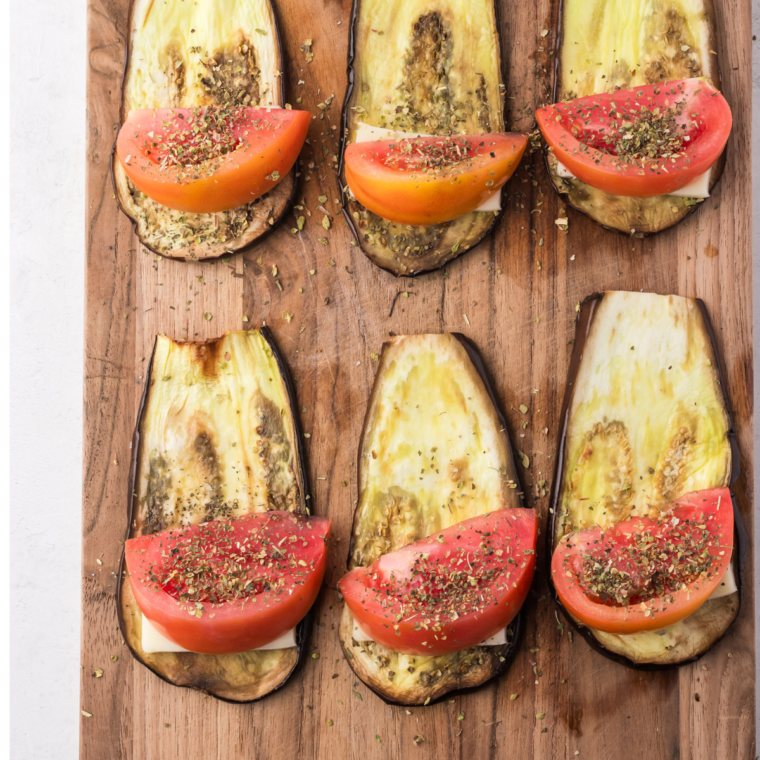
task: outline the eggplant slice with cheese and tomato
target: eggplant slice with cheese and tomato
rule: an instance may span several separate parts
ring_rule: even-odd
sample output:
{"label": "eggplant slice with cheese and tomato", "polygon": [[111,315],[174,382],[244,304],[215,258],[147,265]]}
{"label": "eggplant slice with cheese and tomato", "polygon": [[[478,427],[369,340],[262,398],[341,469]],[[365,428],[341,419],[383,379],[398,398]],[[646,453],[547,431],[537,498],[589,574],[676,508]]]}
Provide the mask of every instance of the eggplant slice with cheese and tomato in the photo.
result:
{"label": "eggplant slice with cheese and tomato", "polygon": [[[111,161],[116,197],[123,211],[133,222],[140,244],[160,255],[187,260],[209,259],[243,250],[266,236],[289,209],[295,192],[294,170],[289,168],[301,148],[310,116],[285,109],[283,62],[276,16],[270,0],[206,0],[202,3],[132,0],[129,13],[126,60],[121,93],[120,123],[122,127]],[[273,163],[274,156],[262,153],[266,176],[243,179],[238,157],[249,158],[248,168],[255,173],[256,144],[274,138],[260,127],[265,118],[273,121],[280,164]],[[283,138],[282,120],[299,123]],[[197,198],[199,186],[205,186],[204,199]],[[234,208],[224,198],[236,198]]]}
{"label": "eggplant slice with cheese and tomato", "polygon": [[338,584],[345,601],[338,634],[345,656],[357,676],[389,704],[428,704],[453,691],[479,686],[505,672],[515,652],[521,624],[519,610],[532,579],[535,559],[536,513],[524,507],[504,417],[497,406],[480,357],[472,342],[457,334],[396,336],[384,345],[367,410],[360,444],[358,474],[359,498],[354,517],[347,573]]}
{"label": "eggplant slice with cheese and tomato", "polygon": [[[354,0],[349,57],[349,83],[343,110],[343,135],[340,172],[345,215],[363,252],[377,265],[398,276],[435,270],[475,246],[493,227],[500,211],[501,188],[518,164],[527,142],[525,135],[499,135],[497,143],[490,139],[504,132],[504,90],[497,16],[493,0],[438,0]],[[407,171],[396,171],[386,152],[395,148]],[[372,156],[373,144],[387,143],[379,156]],[[413,156],[419,156],[418,164],[409,163]]]}
{"label": "eggplant slice with cheese and tomato", "polygon": [[[558,141],[546,149],[546,163],[553,185],[567,203],[606,228],[640,238],[676,225],[703,202],[717,183],[725,166],[724,138],[720,145],[703,148],[705,125],[727,135],[730,125],[730,112],[720,93],[721,83],[717,52],[717,32],[712,0],[593,0],[562,0],[558,22],[553,99],[575,130],[583,131],[589,122],[602,133],[586,140],[586,144],[568,149],[567,155],[577,154],[596,142],[604,153],[623,156],[615,170],[628,163],[639,164],[633,174],[673,178],[688,173],[691,179],[674,190],[650,188],[643,198],[635,189],[618,190],[583,180],[557,158]],[[668,113],[680,96],[681,82],[699,79],[722,104],[721,113],[706,119],[697,116],[684,139],[673,140],[673,122],[683,123],[689,108],[669,119]],[[599,107],[607,104],[593,96],[614,95],[622,100],[622,91],[630,91],[630,101],[636,104],[646,85],[657,85],[658,101],[649,104],[647,118],[618,113],[615,125],[604,119],[598,124]],[[573,112],[573,104],[587,98],[595,113]],[[537,113],[539,125],[546,136],[540,113],[547,112],[549,120],[561,118],[548,106]],[[699,173],[689,169],[703,156],[709,157]],[[670,92],[669,83],[677,84],[679,92]],[[674,169],[679,151],[682,155]]]}
{"label": "eggplant slice with cheese and tomato", "polygon": [[310,516],[310,499],[293,386],[268,328],[257,330],[226,333],[223,337],[202,343],[178,342],[164,336],[157,337],[133,441],[130,518],[126,546],[119,579],[118,610],[122,634],[134,656],[163,680],[234,702],[254,701],[279,688],[297,667],[309,630],[308,610],[321,585],[330,520]]}
{"label": "eggplant slice with cheese and tomato", "polygon": [[596,650],[626,665],[647,669],[678,665],[698,658],[725,634],[740,611],[741,575],[748,541],[730,487],[739,475],[738,451],[713,334],[704,304],[698,299],[633,292],[608,292],[585,300],[579,316],[564,403],[549,535],[550,576],[559,607]]}

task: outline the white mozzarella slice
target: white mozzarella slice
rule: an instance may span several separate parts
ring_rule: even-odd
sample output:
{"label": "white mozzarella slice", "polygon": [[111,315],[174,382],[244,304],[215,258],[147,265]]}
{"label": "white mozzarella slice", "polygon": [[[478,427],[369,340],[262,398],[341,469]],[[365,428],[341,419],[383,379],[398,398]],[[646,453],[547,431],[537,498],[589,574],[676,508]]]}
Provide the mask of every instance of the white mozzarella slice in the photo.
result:
{"label": "white mozzarella slice", "polygon": [[[688,184],[680,189],[669,195],[682,197],[705,198],[710,197],[709,191],[710,169],[697,177]],[[557,175],[562,178],[567,179],[572,179],[576,177],[568,168],[561,163],[557,161]]]}
{"label": "white mozzarella slice", "polygon": [[[186,652],[190,651],[176,644],[160,633],[146,617],[142,614],[142,649],[148,654],[166,652]],[[295,629],[291,629],[275,640],[254,650],[258,651],[291,648],[296,646]]]}
{"label": "white mozzarella slice", "polygon": [[732,564],[729,564],[728,568],[715,591],[711,595],[708,599],[718,599],[736,593],[738,590]]}
{"label": "white mozzarella slice", "polygon": [[[503,629],[481,643],[480,646],[499,646],[507,643],[506,634],[506,629]],[[354,618],[352,636],[355,641],[360,642],[373,641],[372,637],[363,631],[363,630]]]}
{"label": "white mozzarella slice", "polygon": [[[358,122],[357,126],[355,143],[360,143],[391,139],[402,139],[405,137],[417,137],[422,135],[418,133],[410,133],[392,130],[368,125],[362,122]],[[477,208],[476,211],[487,212],[492,212],[501,210],[501,192],[497,192]]]}

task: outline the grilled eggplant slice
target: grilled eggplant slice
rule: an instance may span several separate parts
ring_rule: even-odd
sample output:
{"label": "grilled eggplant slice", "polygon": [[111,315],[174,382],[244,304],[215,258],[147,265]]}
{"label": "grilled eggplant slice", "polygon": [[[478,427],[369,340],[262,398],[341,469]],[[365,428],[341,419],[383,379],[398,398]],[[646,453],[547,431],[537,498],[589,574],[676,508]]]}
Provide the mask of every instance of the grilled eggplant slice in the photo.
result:
{"label": "grilled eggplant slice", "polygon": [[[720,91],[720,72],[718,66],[715,17],[711,0],[562,0],[557,37],[559,47],[555,62],[554,102],[562,101],[639,85],[702,76]],[[547,166],[552,182],[565,201],[603,226],[639,238],[665,229],[679,222],[700,204],[697,199],[674,196],[665,196],[641,199],[615,195],[598,190],[574,178],[561,178],[557,172],[557,161],[552,152],[546,151]],[[725,162],[725,151],[711,169],[709,185],[711,191],[722,174]]]}
{"label": "grilled eggplant slice", "polygon": [[[278,28],[271,0],[206,0],[202,3],[169,1],[131,0],[127,52],[122,89],[120,120],[123,124],[130,110],[234,104],[257,106],[283,106],[285,102],[282,56]],[[195,260],[209,259],[245,249],[268,233],[289,208],[295,191],[295,177],[293,169],[268,193],[244,206],[216,214],[200,214],[175,211],[155,202],[136,189],[127,176],[114,152],[112,166],[116,197],[124,213],[132,219],[140,242],[154,252],[168,257]]]}
{"label": "grilled eggplant slice", "polygon": [[[564,426],[559,445],[548,558],[564,534],[596,525],[603,527],[665,507],[673,499],[691,491],[731,485],[739,475],[737,448],[712,332],[704,305],[698,299],[629,292],[609,292],[587,300],[581,310],[562,415]],[[696,613],[661,631],[618,636],[577,626],[596,649],[626,664],[648,668],[677,665],[698,657],[725,634],[740,610],[742,561],[746,550],[746,536],[734,501],[735,538],[732,565],[740,592],[707,601]]]}
{"label": "grilled eggplant slice", "polygon": [[[349,84],[343,110],[343,146],[356,141],[359,124],[428,135],[478,134],[504,131],[504,87],[502,83],[501,54],[494,0],[354,0],[353,21],[349,53]],[[491,230],[499,212],[473,212],[451,222],[433,226],[412,226],[390,222],[368,211],[348,193],[345,173],[341,164],[344,212],[363,251],[375,264],[396,275],[410,275],[437,269],[474,246]]]}
{"label": "grilled eggplant slice", "polygon": [[[378,557],[473,516],[500,509],[523,507],[514,459],[503,416],[498,408],[476,349],[465,337],[456,334],[397,336],[384,345],[365,418],[358,462],[359,499],[354,519],[348,568],[371,565]],[[445,656],[409,656],[391,650],[371,641],[357,641],[353,636],[353,617],[345,605],[338,633],[344,653],[356,675],[386,701],[399,704],[427,704],[452,691],[478,686],[501,674],[509,664],[519,633],[519,613],[508,630],[506,645],[479,646]]]}
{"label": "grilled eggplant slice", "polygon": [[[127,539],[201,521],[271,510],[286,510],[306,514],[308,487],[294,392],[284,364],[267,328],[227,333],[222,338],[202,343],[180,343],[163,336],[157,337],[133,442],[130,521]],[[118,610],[122,634],[134,656],[161,678],[175,685],[190,687],[230,701],[243,702],[259,699],[282,685],[296,667],[307,635],[308,619],[297,628],[297,648],[252,651],[220,656],[185,653],[146,653],[142,647],[142,617],[122,562],[118,596]]]}

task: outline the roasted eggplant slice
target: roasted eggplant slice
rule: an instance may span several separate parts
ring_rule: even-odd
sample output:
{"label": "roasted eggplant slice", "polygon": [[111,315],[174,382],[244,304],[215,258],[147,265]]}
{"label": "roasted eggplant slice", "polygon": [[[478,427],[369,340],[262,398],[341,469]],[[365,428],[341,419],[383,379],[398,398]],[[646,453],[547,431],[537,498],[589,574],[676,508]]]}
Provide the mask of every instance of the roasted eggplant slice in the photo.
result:
{"label": "roasted eggplant slice", "polygon": [[[124,123],[129,110],[235,104],[253,106],[284,106],[285,101],[279,32],[271,0],[206,0],[202,3],[146,0],[132,0],[129,16],[127,55],[122,86],[120,122]],[[116,196],[123,211],[132,219],[140,243],[162,256],[199,261],[239,251],[251,245],[268,233],[289,208],[295,189],[294,169],[269,192],[245,206],[213,214],[179,212],[156,203],[135,188],[114,153],[112,167]]]}
{"label": "roasted eggplant slice", "polygon": [[[627,292],[610,292],[586,300],[580,314],[562,415],[564,421],[555,476],[548,558],[564,534],[598,525],[602,528],[667,506],[671,500],[691,491],[730,486],[738,476],[738,453],[714,341],[704,305],[698,299]],[[647,668],[677,665],[700,656],[725,633],[740,611],[741,573],[747,537],[734,502],[735,537],[732,567],[740,592],[708,600],[696,613],[660,631],[625,635],[611,634],[580,627],[581,631],[598,650],[626,664]]]}
{"label": "roasted eggplant slice", "polygon": [[[287,372],[268,329],[229,333],[205,343],[178,343],[162,335],[157,338],[133,441],[133,452],[129,538],[214,519],[270,510],[286,510],[306,514],[308,489],[300,429],[294,410],[296,399]],[[189,653],[146,653],[142,647],[142,617],[122,562],[117,606],[122,633],[134,656],[164,680],[176,685],[190,687],[236,703],[259,699],[282,685],[296,666],[307,635],[308,619],[297,628],[297,647],[277,650],[260,650],[218,656]]]}
{"label": "roasted eggplant slice", "polygon": [[[557,102],[644,84],[703,76],[720,91],[720,73],[718,65],[715,17],[711,0],[563,0],[560,8],[553,100]],[[547,166],[554,186],[569,204],[589,216],[603,226],[636,237],[642,237],[665,229],[679,222],[699,205],[698,199],[670,195],[643,199],[615,195],[601,191],[574,178],[560,178],[557,169],[557,160],[551,151],[546,151]],[[711,169],[709,184],[711,190],[721,176],[725,162],[725,151]]]}
{"label": "roasted eggplant slice", "polygon": [[[378,557],[473,516],[500,509],[523,507],[514,459],[503,416],[498,409],[476,349],[463,335],[396,336],[384,345],[367,410],[359,453],[358,473],[359,497],[352,532],[348,569],[372,564]],[[444,656],[406,656],[371,641],[357,641],[354,637],[354,621],[348,607],[344,606],[339,633],[345,656],[358,677],[388,702],[403,704],[427,704],[454,690],[478,686],[502,673],[508,665],[519,633],[520,614],[509,627],[505,645],[479,646]]]}
{"label": "roasted eggplant slice", "polygon": [[[497,18],[493,0],[355,0],[349,58],[349,84],[343,111],[343,147],[356,141],[360,125],[428,135],[478,134],[504,131],[504,92]],[[498,212],[472,212],[458,219],[435,226],[412,226],[390,222],[368,211],[346,191],[347,183],[341,160],[344,212],[364,253],[379,266],[397,275],[410,275],[439,268],[476,245],[494,225]]]}

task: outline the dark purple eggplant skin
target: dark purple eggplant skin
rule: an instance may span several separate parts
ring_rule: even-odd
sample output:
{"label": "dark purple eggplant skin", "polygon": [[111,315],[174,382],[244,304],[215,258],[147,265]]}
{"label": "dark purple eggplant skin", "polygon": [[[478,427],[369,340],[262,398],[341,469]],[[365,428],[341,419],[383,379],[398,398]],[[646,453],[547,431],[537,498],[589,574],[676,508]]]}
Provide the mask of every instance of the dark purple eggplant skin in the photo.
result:
{"label": "dark purple eggplant skin", "polygon": [[[522,636],[524,627],[522,609],[508,626],[512,631],[512,638],[504,655],[504,659],[491,677],[476,686],[449,691],[434,700],[429,701],[426,706],[437,704],[455,697],[478,691],[488,684],[497,681],[509,668],[516,655]],[[488,371],[474,342],[461,333],[451,333],[463,346],[479,375],[491,400],[500,425],[508,439],[513,468],[518,478],[518,487],[520,487],[518,471],[506,419],[496,398]],[[384,693],[365,682],[367,687],[388,705],[409,708],[408,704],[388,698]],[[364,432],[366,428],[370,405],[368,404],[357,451],[362,452]],[[346,564],[348,570],[354,547],[354,526],[353,523]],[[523,490],[518,491],[520,508],[528,508],[524,501]],[[388,344],[384,343],[380,355],[385,351]],[[353,516],[355,524],[358,505]]]}
{"label": "dark purple eggplant skin", "polygon": [[[574,345],[568,370],[568,377],[560,417],[561,423],[553,481],[549,527],[546,538],[546,572],[550,592],[557,606],[574,631],[581,635],[591,648],[609,659],[632,669],[642,671],[656,671],[671,670],[698,660],[725,636],[741,612],[743,595],[743,574],[748,548],[748,539],[733,491],[731,493],[734,521],[734,543],[738,550],[738,562],[737,583],[739,598],[739,607],[736,617],[723,635],[717,639],[706,649],[696,655],[681,662],[664,665],[656,664],[638,664],[621,655],[612,652],[601,644],[586,627],[578,625],[562,604],[552,580],[551,563],[554,550],[554,538],[561,494],[561,483],[565,457],[565,444],[570,404],[587,337],[591,326],[596,308],[604,297],[604,293],[595,293],[584,300],[577,320]],[[717,360],[717,369],[730,427],[728,435],[731,449],[731,469],[729,486],[733,486],[740,475],[739,454],[731,409],[728,399],[720,357],[718,352],[714,333],[705,304],[701,299],[695,299],[704,318],[713,351]]]}
{"label": "dark purple eggplant skin", "polygon": [[[270,236],[277,227],[279,221],[285,217],[292,209],[298,186],[298,182],[294,181],[293,189],[286,205],[279,219],[273,225],[269,225],[260,236],[247,245],[234,251],[221,253],[217,256],[207,257],[201,261],[213,261],[250,250]],[[129,40],[134,0],[131,0],[127,20],[127,35],[124,56],[124,63],[120,88],[120,96],[119,123],[123,125],[123,116],[121,105],[123,101],[123,92],[129,61],[130,38]],[[118,199],[114,170],[114,163],[116,159],[116,144],[118,137],[117,133],[110,154],[110,176],[113,195]],[[274,31],[280,51],[283,50],[282,38],[278,18],[274,4],[269,1],[272,6]],[[186,262],[189,260],[176,256],[169,256],[140,241],[140,246],[154,254],[170,260]],[[280,77],[280,96],[283,104],[287,102],[286,96],[285,77]],[[132,224],[133,234],[137,237],[137,222],[119,205],[120,209]],[[295,167],[291,171],[295,172]]]}
{"label": "dark purple eggplant skin", "polygon": [[[347,145],[349,103],[355,84],[354,68],[355,50],[355,31],[359,7],[361,0],[353,0],[350,22],[347,69],[347,85],[342,108],[341,123],[340,160],[338,170],[338,175],[340,183],[341,205],[342,211],[357,245],[362,251],[360,235],[348,210],[348,200],[344,185],[340,178],[344,177],[344,158]],[[436,272],[444,268],[458,258],[479,245],[488,235],[492,234],[496,224],[504,212],[503,207],[498,215],[494,215],[493,222],[480,240],[473,245],[458,251],[457,255],[438,267],[424,269],[419,271],[397,272],[389,268],[375,264],[380,268],[398,278],[403,277],[413,277],[426,273]],[[499,53],[500,73],[502,84],[506,81],[505,75],[506,71],[503,54],[500,29],[499,3],[494,1],[495,24],[497,31]],[[501,190],[502,206],[506,184]]]}
{"label": "dark purple eggplant skin", "polygon": [[[186,688],[207,694],[220,701],[237,705],[258,702],[283,688],[304,665],[304,649],[310,637],[314,615],[314,605],[296,628],[296,636],[298,657],[295,665],[285,679],[276,687],[266,694],[256,699],[240,701],[218,696],[200,688],[189,686],[178,686],[148,666],[131,647],[124,625],[120,601],[122,585],[127,580],[125,564],[125,550],[123,550],[119,565],[117,587],[115,597],[119,626],[122,637],[134,659],[147,668],[163,681],[178,688]],[[145,375],[145,383],[132,439],[132,458],[130,463],[128,501],[129,506],[125,545],[130,536],[130,528],[136,507],[136,483],[141,422],[148,395],[156,341]],[[278,347],[268,326],[258,328],[272,351],[288,392],[289,401],[293,410],[299,409],[291,375],[284,358]],[[311,501],[308,473],[305,463],[305,450],[304,441],[299,415],[293,414],[301,477],[307,499]],[[309,508],[309,514],[313,513]]]}
{"label": "dark purple eggplant skin", "polygon": [[[558,15],[555,40],[554,75],[552,90],[552,102],[557,104],[560,74],[561,56],[561,46],[564,35],[563,22],[564,4],[565,0],[559,0]],[[555,188],[559,196],[574,209],[582,213],[602,228],[611,232],[629,237],[630,235],[618,229],[599,223],[582,210],[570,203],[565,194]],[[643,239],[678,225],[697,210],[699,205],[695,205],[680,219],[672,224],[655,232],[638,233],[632,237]],[[716,187],[723,174],[728,150],[727,145],[717,162],[719,168],[717,177],[710,187],[710,192]],[[717,28],[714,9],[711,0],[705,0],[705,8],[713,29]],[[543,150],[544,164],[547,174],[551,180],[551,173],[548,159],[549,147],[544,141]],[[716,59],[717,76],[713,81],[714,86],[720,91],[722,88],[720,68]],[[717,43],[713,39],[713,50]]]}

